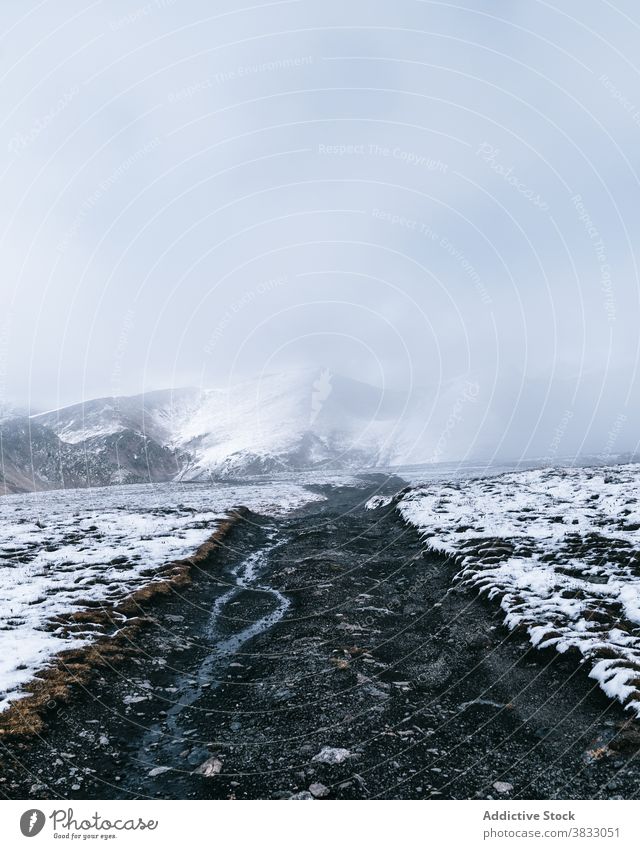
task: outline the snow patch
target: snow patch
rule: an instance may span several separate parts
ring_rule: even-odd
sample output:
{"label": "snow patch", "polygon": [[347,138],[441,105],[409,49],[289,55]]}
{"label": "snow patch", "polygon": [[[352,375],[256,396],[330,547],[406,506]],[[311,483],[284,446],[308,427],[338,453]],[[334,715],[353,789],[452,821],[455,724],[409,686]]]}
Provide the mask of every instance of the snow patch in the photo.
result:
{"label": "snow patch", "polygon": [[448,483],[414,489],[397,506],[404,519],[418,529],[431,549],[456,558],[462,567],[457,577],[462,583],[499,600],[508,628],[525,627],[534,646],[564,652],[574,647],[591,663],[591,675],[609,697],[616,698],[640,717],[640,633],[640,466],[634,465],[594,468],[548,469],[506,474],[498,477]]}
{"label": "snow patch", "polygon": [[375,495],[368,500],[365,505],[365,509],[369,510],[373,510],[378,509],[382,507],[388,506],[392,501],[395,496],[389,496]]}
{"label": "snow patch", "polygon": [[68,637],[52,621],[55,617],[92,606],[113,605],[139,587],[155,580],[154,572],[169,561],[189,556],[213,533],[232,507],[243,505],[260,514],[282,514],[324,497],[292,483],[280,482],[276,484],[229,485],[177,484],[143,485],[85,490],[69,490],[9,496],[0,499],[0,711],[19,696],[19,689],[59,651],[86,644],[94,637],[90,623],[84,632]]}

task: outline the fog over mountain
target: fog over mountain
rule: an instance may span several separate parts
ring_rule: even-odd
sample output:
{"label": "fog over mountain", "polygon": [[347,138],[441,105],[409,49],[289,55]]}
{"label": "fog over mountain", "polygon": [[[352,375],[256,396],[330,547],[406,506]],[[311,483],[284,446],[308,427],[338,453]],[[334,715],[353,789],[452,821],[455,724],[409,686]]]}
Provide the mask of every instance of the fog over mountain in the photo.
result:
{"label": "fog over mountain", "polygon": [[[306,469],[379,467],[427,459],[424,446],[430,442],[432,453],[438,450],[429,418],[429,394],[410,397],[396,391],[382,392],[373,386],[324,371],[317,373],[304,370],[270,375],[225,389],[204,391],[192,388],[151,392],[143,396],[103,398],[22,419],[7,420],[2,426],[5,442],[14,446],[22,435],[26,466],[29,430],[33,441],[42,441],[52,467],[59,458],[59,476],[35,457],[32,467],[38,471],[36,488],[68,484],[64,478],[77,485],[76,463],[84,457],[88,461],[86,485],[137,482],[141,480],[200,480]],[[13,475],[14,488],[24,488],[28,473]]]}
{"label": "fog over mountain", "polygon": [[[318,469],[398,469],[408,465],[435,464],[455,458],[480,459],[490,465],[500,456],[495,446],[478,444],[474,455],[466,449],[469,427],[480,433],[491,411],[477,384],[464,379],[407,393],[381,389],[326,370],[306,370],[266,375],[221,389],[187,388],[160,390],[137,396],[101,398],[35,415],[8,417],[0,422],[1,486],[5,492],[174,480],[181,481],[221,480]],[[568,411],[558,424],[553,417],[532,422],[515,419],[509,432],[519,436],[507,446],[513,460],[525,456],[542,464],[565,464],[573,459],[563,450],[574,423]],[[637,427],[636,419],[622,421],[608,434],[600,434],[601,442],[585,443],[573,460],[604,462],[630,459],[617,447],[624,428]],[[568,394],[568,386],[558,386],[557,404]],[[542,404],[545,387],[530,387]]]}
{"label": "fog over mountain", "polygon": [[[636,409],[640,307],[636,249],[640,235],[635,70],[630,61],[638,33],[628,4],[543,3],[468,2],[461,6],[433,3],[257,2],[245,10],[230,2],[91,4],[68,0],[63,14],[55,4],[7,3],[1,12],[3,118],[0,132],[7,159],[1,173],[0,254],[3,281],[0,320],[0,412],[13,417],[103,398],[145,395],[145,430],[138,427],[139,402],[119,401],[121,427],[217,466],[255,443],[244,388],[249,380],[264,389],[264,417],[274,416],[268,455],[316,452],[390,460],[581,455],[635,451],[640,431]],[[310,441],[300,448],[311,387],[287,383],[288,399],[264,375],[334,374],[331,428],[319,416]],[[155,390],[186,386],[197,391],[171,394],[181,430],[167,434],[168,425],[154,407]],[[85,406],[86,439],[107,439],[115,413],[98,414],[93,403]],[[54,427],[69,452],[85,440],[68,425]],[[329,433],[362,434],[362,441],[332,444]],[[377,395],[384,396],[384,419],[370,412]],[[279,427],[285,418],[292,423],[283,443]]]}

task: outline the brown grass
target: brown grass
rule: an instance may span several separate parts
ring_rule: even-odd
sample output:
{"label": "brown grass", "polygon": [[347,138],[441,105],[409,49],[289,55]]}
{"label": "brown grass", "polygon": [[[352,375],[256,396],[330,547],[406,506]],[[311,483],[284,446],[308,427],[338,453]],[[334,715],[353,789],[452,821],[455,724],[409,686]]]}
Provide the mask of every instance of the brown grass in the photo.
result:
{"label": "brown grass", "polygon": [[14,702],[0,715],[0,735],[3,739],[28,737],[44,731],[46,713],[69,701],[77,685],[87,685],[97,670],[109,667],[130,657],[138,651],[134,644],[134,638],[140,630],[152,621],[144,612],[142,606],[152,604],[170,593],[191,583],[192,567],[205,563],[215,552],[235,524],[248,513],[243,507],[230,513],[211,536],[189,558],[170,562],[157,571],[155,580],[133,592],[115,606],[81,610],[53,619],[51,624],[61,628],[64,635],[70,635],[91,625],[96,627],[96,639],[85,646],[59,652],[46,667],[36,673],[33,680],[23,688],[27,695]]}

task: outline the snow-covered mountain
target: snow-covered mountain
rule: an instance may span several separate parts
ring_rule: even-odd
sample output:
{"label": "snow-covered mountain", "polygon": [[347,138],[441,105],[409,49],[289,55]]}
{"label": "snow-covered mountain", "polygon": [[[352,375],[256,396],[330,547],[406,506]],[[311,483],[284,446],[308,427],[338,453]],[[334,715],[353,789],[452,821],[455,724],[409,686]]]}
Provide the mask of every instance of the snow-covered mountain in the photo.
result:
{"label": "snow-covered mountain", "polygon": [[393,462],[397,452],[397,424],[402,415],[402,397],[396,393],[384,392],[372,386],[324,371],[302,373],[272,375],[259,380],[242,383],[223,391],[203,393],[195,410],[184,420],[177,423],[173,445],[189,454],[194,460],[183,472],[190,480],[210,473],[227,476],[319,467],[348,468],[376,466]]}
{"label": "snow-covered mountain", "polygon": [[408,393],[381,388],[323,370],[302,370],[291,373],[271,374],[218,389],[206,390],[191,388],[155,391],[132,397],[101,398],[24,418],[0,422],[0,440],[4,440],[6,458],[2,470],[5,491],[165,480],[206,480],[307,469],[358,469],[439,460],[442,449],[450,450],[456,435],[447,418],[469,389],[465,380],[440,388],[437,393],[421,390]]}
{"label": "snow-covered mountain", "polygon": [[151,438],[159,444],[168,445],[173,439],[180,422],[188,419],[193,410],[197,409],[203,393],[196,389],[187,388],[183,389],[153,391],[143,395],[101,398],[87,401],[59,409],[32,416],[32,420],[53,430],[64,443],[78,444],[89,439],[113,435],[129,430]]}
{"label": "snow-covered mountain", "polygon": [[215,390],[182,389],[161,391],[125,398],[103,398],[34,416],[32,421],[53,431],[65,445],[93,445],[127,431],[139,435],[181,458],[176,477],[191,480],[323,467],[341,468],[370,467],[405,461],[413,443],[420,442],[421,419],[415,415],[415,399],[409,404],[406,394],[388,391],[325,371],[304,371],[271,375]]}
{"label": "snow-covered mountain", "polygon": [[[547,411],[536,382],[528,384],[527,407],[529,417],[503,399],[494,410],[495,395],[467,376],[408,392],[376,387],[326,370],[318,369],[266,375],[217,389],[186,388],[156,391],[129,397],[101,398],[36,415],[0,419],[0,492],[155,481],[225,479],[251,475],[325,468],[344,470],[434,463],[461,458],[491,456],[496,449],[496,437],[487,440],[486,434],[499,434],[498,447],[505,457],[539,457],[542,464],[558,463],[560,444],[568,453],[578,440],[583,454],[591,448],[578,433],[568,433],[574,421],[589,421],[581,406],[561,420]],[[593,462],[613,462],[612,449],[618,442],[616,422],[607,434],[599,433],[590,440],[594,446],[606,446]],[[531,421],[531,405],[541,413]]]}
{"label": "snow-covered mountain", "polygon": [[171,480],[181,468],[181,458],[177,453],[132,430],[124,429],[117,433],[96,437],[74,444],[62,441],[52,429],[26,417],[19,417],[0,422],[0,494],[38,490]]}

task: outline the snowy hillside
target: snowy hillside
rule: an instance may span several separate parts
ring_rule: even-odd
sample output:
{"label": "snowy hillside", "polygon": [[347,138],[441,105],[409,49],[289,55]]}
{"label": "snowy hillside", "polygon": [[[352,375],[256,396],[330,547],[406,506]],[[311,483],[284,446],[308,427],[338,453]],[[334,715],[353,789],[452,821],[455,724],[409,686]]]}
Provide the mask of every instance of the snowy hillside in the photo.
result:
{"label": "snowy hillside", "polygon": [[397,449],[394,437],[401,410],[402,399],[390,393],[384,393],[374,387],[325,372],[301,372],[292,374],[277,375],[237,385],[226,392],[209,392],[204,394],[199,408],[174,436],[174,445],[188,452],[194,461],[184,474],[188,478],[199,477],[210,472],[227,475],[330,466],[336,468],[359,468],[392,462]]}
{"label": "snowy hillside", "polygon": [[162,390],[131,397],[103,398],[92,400],[33,416],[32,420],[51,429],[66,443],[77,444],[93,438],[109,436],[128,430],[144,435],[162,445],[169,445],[182,424],[199,407],[203,393],[196,389],[187,388],[174,390]]}
{"label": "snowy hillside", "polygon": [[428,438],[427,433],[446,433],[446,415],[461,388],[447,387],[438,395],[440,414],[434,407],[432,395],[424,391],[402,393],[380,388],[321,370],[302,370],[291,373],[274,374],[214,390],[187,389],[159,391],[127,398],[103,398],[34,416],[32,421],[54,432],[66,446],[85,446],[92,453],[124,432],[141,436],[148,441],[146,453],[171,452],[171,472],[161,479],[196,480],[319,468],[354,469],[428,460],[437,448],[437,438]]}
{"label": "snowy hillside", "polygon": [[172,479],[181,467],[181,457],[167,447],[160,445],[137,431],[126,429],[99,437],[92,437],[83,442],[71,443],[62,441],[53,430],[32,418],[14,418],[0,422],[0,495],[36,490],[164,481]]}

